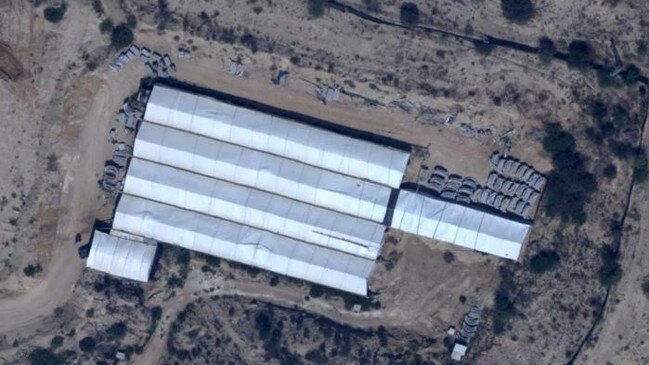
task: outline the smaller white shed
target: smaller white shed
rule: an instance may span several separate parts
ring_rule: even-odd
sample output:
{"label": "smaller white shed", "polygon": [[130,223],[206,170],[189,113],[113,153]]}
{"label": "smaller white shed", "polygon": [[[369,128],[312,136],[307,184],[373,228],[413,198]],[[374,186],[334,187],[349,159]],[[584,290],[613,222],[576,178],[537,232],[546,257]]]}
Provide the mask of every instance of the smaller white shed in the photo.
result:
{"label": "smaller white shed", "polygon": [[157,249],[156,245],[130,240],[126,238],[112,235],[99,231],[95,231],[93,237],[90,252],[86,264],[87,267],[116,276],[139,281],[144,282],[148,281],[153,264]]}

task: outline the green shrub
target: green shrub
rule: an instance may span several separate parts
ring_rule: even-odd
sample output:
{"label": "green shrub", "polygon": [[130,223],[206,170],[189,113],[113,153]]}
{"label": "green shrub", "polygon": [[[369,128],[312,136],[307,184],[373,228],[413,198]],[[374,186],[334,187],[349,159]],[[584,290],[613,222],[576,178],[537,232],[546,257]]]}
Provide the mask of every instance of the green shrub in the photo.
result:
{"label": "green shrub", "polygon": [[96,345],[96,342],[93,337],[88,336],[79,341],[79,348],[84,352],[91,352],[95,349]]}
{"label": "green shrub", "polygon": [[554,56],[557,52],[556,48],[553,41],[547,37],[541,37],[538,41],[538,54],[541,64],[549,64]]}
{"label": "green shrub", "polygon": [[111,45],[118,49],[123,48],[131,44],[134,38],[133,33],[130,27],[126,23],[121,23],[112,30],[111,37]]}
{"label": "green shrub", "polygon": [[543,140],[543,148],[552,155],[553,170],[549,173],[545,196],[545,211],[550,216],[560,216],[565,220],[578,224],[582,224],[586,221],[585,205],[590,195],[597,190],[597,182],[595,176],[586,170],[586,164],[584,156],[575,149],[575,141],[573,136],[555,123],[548,123],[546,127],[546,134]]}
{"label": "green shrub", "polygon": [[600,256],[602,263],[598,273],[598,277],[600,282],[603,286],[608,286],[613,285],[619,281],[621,277],[622,273],[622,269],[618,262],[619,256],[619,252],[615,250],[609,245],[607,245],[602,248],[600,252]]}
{"label": "green shrub", "polygon": [[326,0],[308,0],[308,12],[311,17],[316,18],[322,17],[324,14],[324,6],[326,2]]}
{"label": "green shrub", "polygon": [[569,44],[568,53],[568,58],[567,62],[569,67],[574,69],[583,70],[587,68],[591,61],[592,53],[591,45],[587,42],[582,40],[574,40]]}
{"label": "green shrub", "polygon": [[119,340],[125,337],[128,329],[126,323],[122,322],[117,322],[110,326],[107,330],[107,334],[110,340]]}
{"label": "green shrub", "polygon": [[516,309],[513,303],[506,292],[498,291],[495,296],[493,312],[493,321],[494,331],[496,335],[500,334],[505,333],[506,325],[510,318],[516,314]]}
{"label": "green shrub", "polygon": [[65,359],[60,355],[55,354],[54,352],[49,349],[41,348],[37,348],[32,350],[28,356],[28,359],[31,365],[61,365],[65,363]]}
{"label": "green shrub", "polygon": [[542,250],[530,258],[530,270],[535,273],[544,273],[552,270],[558,266],[560,262],[560,257],[557,252],[549,250]]}
{"label": "green shrub", "polygon": [[50,343],[50,347],[53,349],[55,349],[61,347],[63,343],[64,339],[62,336],[55,336],[51,339]]}
{"label": "green shrub", "polygon": [[634,182],[638,183],[642,183],[646,181],[649,175],[648,163],[647,158],[645,151],[641,148],[641,149],[637,150],[635,156],[633,168],[633,176]]}
{"label": "green shrub", "polygon": [[108,19],[105,19],[100,23],[99,28],[101,33],[106,34],[110,33],[114,30],[114,26],[113,22],[110,18],[106,18]]}
{"label": "green shrub", "polygon": [[62,4],[61,6],[57,7],[55,7],[49,6],[44,9],[44,18],[48,21],[52,23],[56,23],[60,22],[63,18],[67,8],[66,4]]}
{"label": "green shrub", "polygon": [[617,175],[617,169],[615,165],[611,163],[606,166],[603,171],[603,175],[608,179],[614,179]]}
{"label": "green shrub", "polygon": [[475,40],[473,42],[474,48],[478,53],[484,55],[488,55],[492,53],[496,46],[491,43],[483,41]]}
{"label": "green shrub", "polygon": [[25,275],[29,277],[33,277],[34,276],[42,271],[42,268],[40,264],[32,265],[34,264],[30,264],[24,268],[23,271]]}
{"label": "green shrub", "polygon": [[408,27],[412,27],[418,24],[420,20],[419,10],[416,4],[408,2],[402,4],[400,8],[400,20],[402,24]]}
{"label": "green shrub", "polygon": [[126,22],[128,26],[132,29],[135,29],[138,21],[136,16],[132,14],[129,14],[127,17]]}
{"label": "green shrub", "polygon": [[637,66],[633,65],[629,65],[624,71],[622,74],[625,83],[630,86],[635,85],[639,80],[641,76],[641,72],[639,68]]}
{"label": "green shrub", "polygon": [[616,86],[615,79],[613,76],[611,76],[610,72],[604,69],[597,69],[596,72],[597,77],[598,81],[598,85],[602,88],[606,88]]}
{"label": "green shrub", "polygon": [[453,253],[450,251],[445,251],[443,254],[443,258],[446,263],[450,263],[454,261],[455,257]]}
{"label": "green shrub", "polygon": [[646,277],[643,281],[642,286],[642,290],[645,296],[647,296],[649,299],[649,277]]}
{"label": "green shrub", "polygon": [[501,9],[503,14],[505,18],[513,22],[520,23],[524,23],[528,21],[533,17],[534,13],[534,6],[530,0],[501,0]]}

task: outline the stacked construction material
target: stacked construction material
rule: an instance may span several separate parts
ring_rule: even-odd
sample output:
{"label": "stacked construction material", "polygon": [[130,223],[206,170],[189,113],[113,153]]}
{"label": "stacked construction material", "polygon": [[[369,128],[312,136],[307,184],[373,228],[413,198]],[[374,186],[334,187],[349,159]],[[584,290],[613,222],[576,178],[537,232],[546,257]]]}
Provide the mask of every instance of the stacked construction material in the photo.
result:
{"label": "stacked construction material", "polygon": [[513,213],[526,219],[530,218],[531,207],[536,203],[546,182],[546,178],[533,168],[510,157],[502,157],[497,152],[492,155],[490,160],[491,164],[494,169],[488,176],[486,187],[482,189],[477,189],[472,196],[472,202],[481,203],[502,211]]}
{"label": "stacked construction material", "polygon": [[176,71],[176,66],[171,60],[168,54],[162,55],[157,52],[152,52],[148,48],[135,45],[131,45],[126,51],[121,52],[115,60],[109,66],[112,71],[118,71],[123,67],[131,60],[139,59],[144,65],[149,75],[155,77],[168,77],[169,74]]}
{"label": "stacked construction material", "polygon": [[477,182],[473,179],[469,177],[464,177],[454,174],[449,174],[445,168],[441,166],[435,166],[428,182],[431,189],[439,194],[442,198],[459,201],[467,204],[471,203],[471,198],[478,186]]}

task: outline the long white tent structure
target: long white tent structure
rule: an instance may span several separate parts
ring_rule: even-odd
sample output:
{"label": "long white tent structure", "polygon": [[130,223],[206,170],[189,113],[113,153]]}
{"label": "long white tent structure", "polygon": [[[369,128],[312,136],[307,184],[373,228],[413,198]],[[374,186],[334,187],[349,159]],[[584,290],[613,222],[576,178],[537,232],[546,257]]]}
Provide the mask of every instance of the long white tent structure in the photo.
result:
{"label": "long white tent structure", "polygon": [[141,198],[122,194],[113,222],[113,229],[119,230],[165,242],[193,250],[258,267],[275,272],[361,295],[367,295],[367,279],[374,265],[374,259],[369,259],[341,252],[233,222]]}
{"label": "long white tent structure", "polygon": [[113,275],[125,278],[144,282],[148,281],[156,254],[157,246],[145,243],[129,240],[125,238],[115,236],[95,230],[89,254],[86,264],[87,267]]}
{"label": "long white tent structure", "polygon": [[132,195],[243,224],[355,255],[373,259],[378,256],[381,245],[385,227],[375,222],[365,220],[261,191],[152,162],[133,158],[130,163],[129,171],[122,192]]}
{"label": "long white tent structure", "polygon": [[520,253],[522,245],[531,226],[527,224],[508,219],[457,204],[447,202],[417,193],[401,189],[394,211],[391,227],[415,234],[453,244],[505,258],[516,260]]}
{"label": "long white tent structure", "polygon": [[144,122],[140,127],[134,148],[133,157],[144,159],[194,172],[215,178],[234,182],[246,186],[325,208],[382,223],[385,216],[391,192],[389,187],[315,167],[299,162],[164,126]]}
{"label": "long white tent structure", "polygon": [[343,174],[371,181],[395,188],[399,187],[409,158],[409,153],[296,122],[266,113],[229,104],[209,97],[191,93],[165,86],[155,85],[148,101],[144,119],[150,122],[171,127],[272,154]]}

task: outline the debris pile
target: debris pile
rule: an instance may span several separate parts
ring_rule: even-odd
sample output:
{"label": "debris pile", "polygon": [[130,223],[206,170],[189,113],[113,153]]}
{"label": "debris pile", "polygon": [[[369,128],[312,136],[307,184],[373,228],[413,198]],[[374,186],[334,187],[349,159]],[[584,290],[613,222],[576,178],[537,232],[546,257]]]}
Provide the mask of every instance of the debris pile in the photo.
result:
{"label": "debris pile", "polygon": [[325,104],[338,100],[340,92],[340,86],[316,86],[316,96],[318,100]]}
{"label": "debris pile", "polygon": [[476,306],[472,306],[469,312],[465,317],[462,327],[454,345],[451,356],[452,360],[457,361],[461,361],[462,358],[466,353],[469,343],[476,333],[480,322],[480,317],[482,312],[481,309]]}
{"label": "debris pile", "polygon": [[275,76],[271,80],[274,85],[285,86],[287,86],[288,82],[288,71],[284,70],[279,70]]}
{"label": "debris pile", "polygon": [[149,49],[145,47],[140,47],[136,45],[132,45],[125,51],[121,52],[113,62],[109,66],[112,71],[118,71],[130,61],[139,59],[144,65],[149,75],[155,77],[167,77],[172,73],[176,71],[176,65],[171,60],[170,56],[167,54],[163,55],[157,52],[153,52]]}
{"label": "debris pile", "polygon": [[490,128],[482,129],[483,128],[478,129],[474,129],[473,126],[467,123],[461,123],[458,127],[460,134],[471,137],[486,138],[484,139],[493,137],[493,132]]}
{"label": "debris pile", "polygon": [[245,70],[245,66],[238,60],[231,60],[228,67],[227,72],[231,75],[238,77],[242,77]]}

